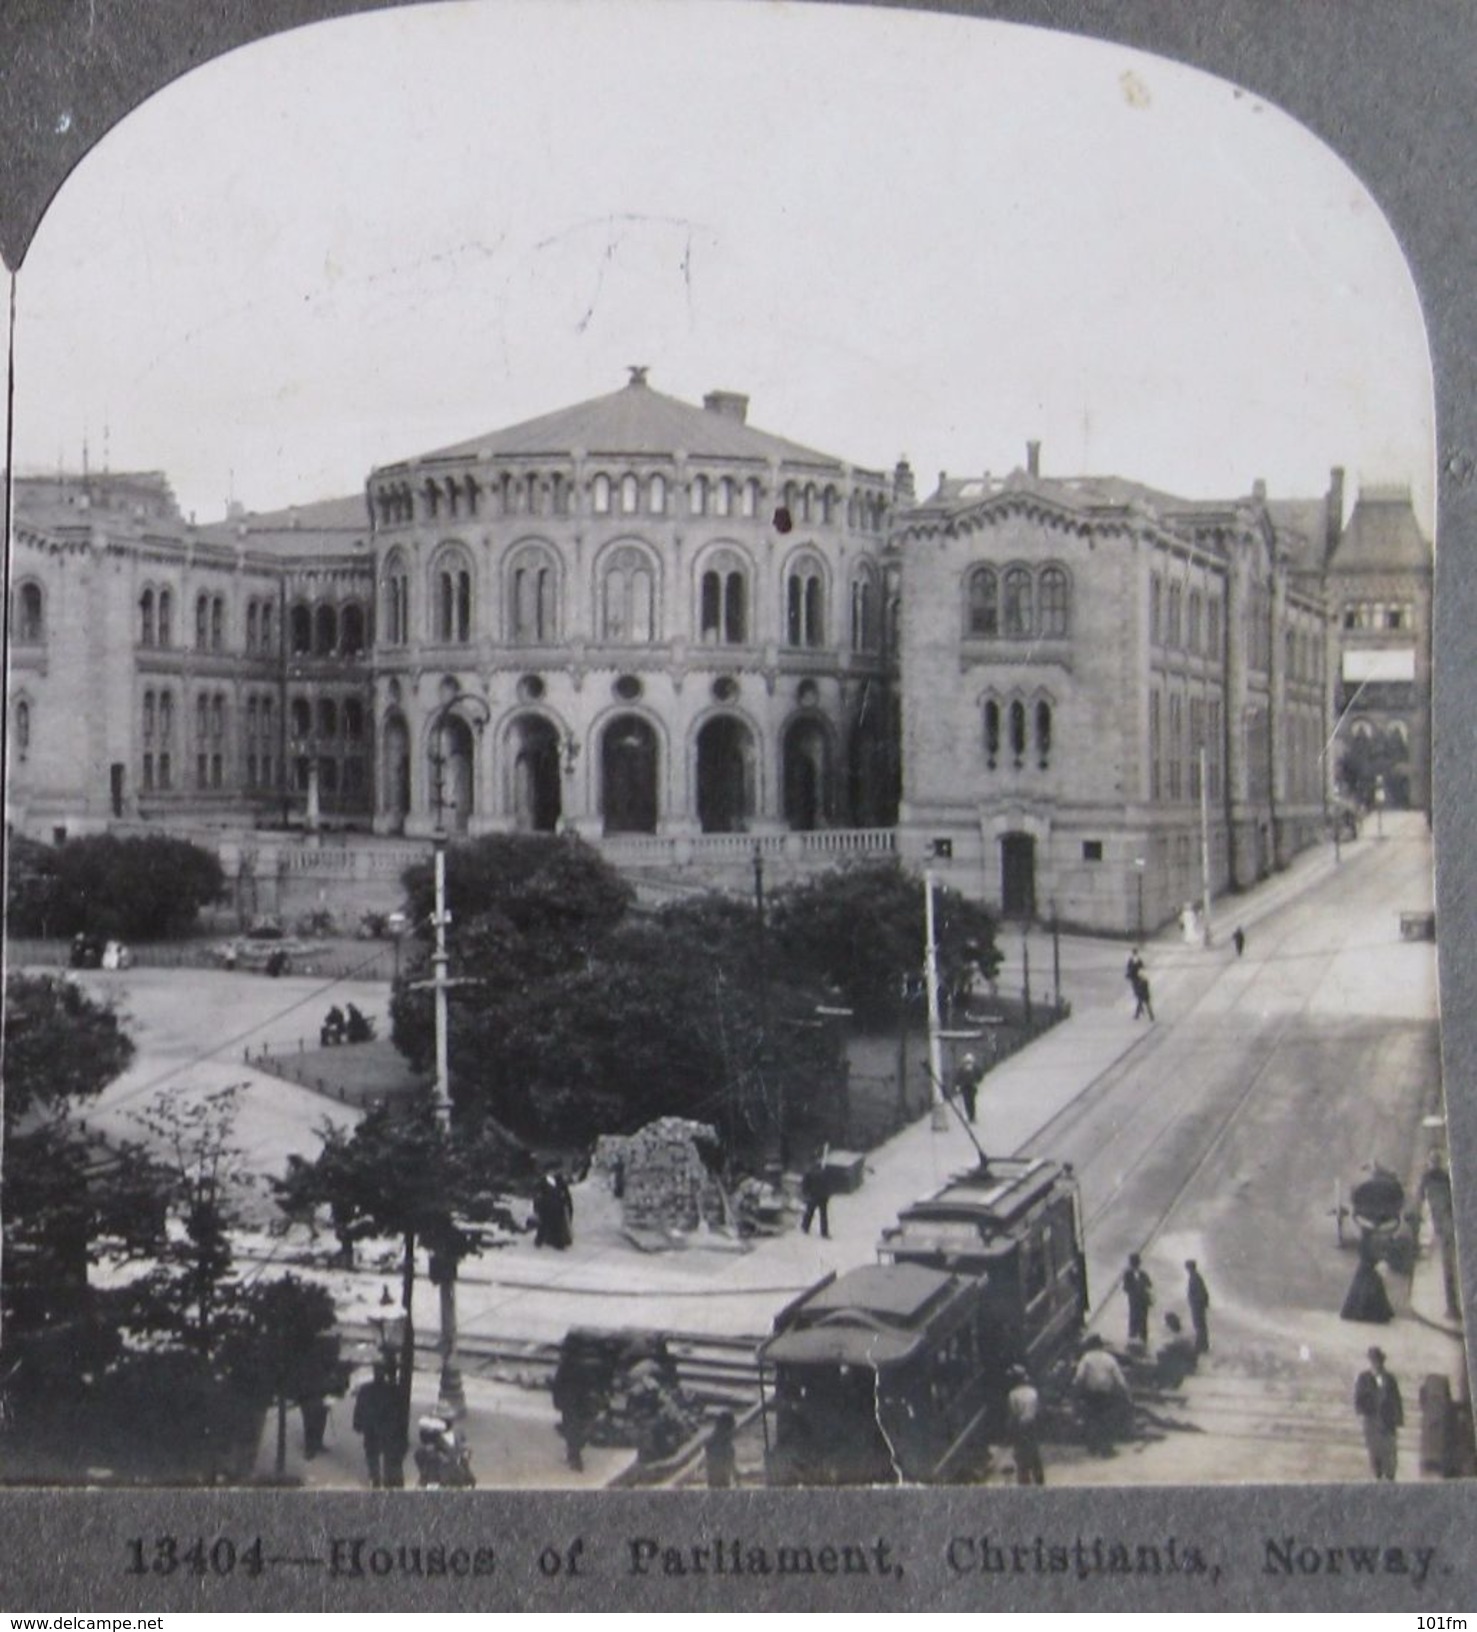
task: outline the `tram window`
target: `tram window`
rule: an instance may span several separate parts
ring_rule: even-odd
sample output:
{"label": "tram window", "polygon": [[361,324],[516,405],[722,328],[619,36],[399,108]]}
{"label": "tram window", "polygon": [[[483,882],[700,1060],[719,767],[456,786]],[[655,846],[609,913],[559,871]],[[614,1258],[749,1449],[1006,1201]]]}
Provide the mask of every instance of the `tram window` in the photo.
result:
{"label": "tram window", "polygon": [[1025,1304],[1029,1306],[1046,1290],[1049,1279],[1049,1248],[1044,1231],[1040,1238],[1023,1242],[1021,1249],[1023,1295]]}

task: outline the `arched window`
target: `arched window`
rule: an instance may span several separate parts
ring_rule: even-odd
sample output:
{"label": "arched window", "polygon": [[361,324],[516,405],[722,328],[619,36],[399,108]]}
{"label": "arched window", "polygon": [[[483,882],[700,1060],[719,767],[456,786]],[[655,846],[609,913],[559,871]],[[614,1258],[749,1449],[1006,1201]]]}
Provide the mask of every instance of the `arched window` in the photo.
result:
{"label": "arched window", "polygon": [[225,699],[223,695],[218,693],[211,700],[211,736],[217,742],[223,739],[225,732]]}
{"label": "arched window", "polygon": [[291,733],[294,739],[306,739],[312,734],[312,714],[310,702],[304,697],[295,697],[291,700],[290,709]]}
{"label": "arched window", "polygon": [[157,611],[157,642],[160,648],[169,648],[172,644],[172,609],[173,601],[172,592],[168,589],[164,589],[159,592]]}
{"label": "arched window", "polygon": [[384,571],[384,612],[383,623],[387,642],[394,647],[406,644],[409,638],[408,600],[409,577],[405,557],[397,551],[387,558]]}
{"label": "arched window", "polygon": [[14,739],[17,759],[23,761],[28,757],[32,736],[32,715],[30,702],[23,697],[16,700],[14,712]]}
{"label": "arched window", "polygon": [[714,514],[720,517],[727,517],[732,514],[733,506],[734,487],[732,481],[726,477],[721,479],[715,484],[714,495]]}
{"label": "arched window", "polygon": [[1001,711],[998,701],[991,699],[986,701],[984,708],[984,740],[987,767],[992,770],[997,766],[1001,743]]}
{"label": "arched window", "polygon": [[363,706],[359,700],[351,698],[344,701],[342,713],[343,732],[346,738],[356,741],[363,738],[365,716]]}
{"label": "arched window", "polygon": [[462,551],[455,549],[442,553],[438,560],[435,577],[436,619],[434,638],[441,642],[464,644],[470,641],[472,624],[472,579],[470,563]]}
{"label": "arched window", "polygon": [[1040,609],[1041,633],[1044,638],[1065,638],[1069,633],[1069,586],[1066,572],[1058,567],[1048,567],[1040,574]]}
{"label": "arched window", "polygon": [[1187,647],[1193,653],[1198,653],[1202,646],[1203,600],[1199,591],[1192,591],[1189,597],[1188,608]]}
{"label": "arched window", "polygon": [[627,474],[622,479],[620,489],[620,502],[621,514],[632,515],[638,513],[640,498],[639,482],[635,475]]}
{"label": "arched window", "polygon": [[999,597],[997,576],[993,568],[981,566],[975,569],[970,575],[968,582],[968,632],[972,637],[995,638],[999,633]]}
{"label": "arched window", "polygon": [[1009,715],[1010,748],[1017,769],[1023,764],[1027,746],[1026,708],[1023,702],[1017,700],[1010,704]]}
{"label": "arched window", "polygon": [[1049,766],[1052,743],[1052,709],[1050,703],[1045,700],[1038,700],[1035,709],[1035,723],[1036,749],[1039,767],[1044,771]]}
{"label": "arched window", "polygon": [[852,583],[851,630],[853,649],[860,651],[874,651],[877,645],[876,588],[870,574],[856,578]]}
{"label": "arched window", "polygon": [[143,737],[145,742],[153,743],[156,732],[156,694],[151,690],[145,692],[143,699]]}
{"label": "arched window", "polygon": [[332,699],[322,698],[318,705],[319,735],[324,738],[332,738],[337,735],[338,715],[336,704]]}
{"label": "arched window", "polygon": [[210,602],[208,595],[201,594],[197,598],[195,613],[195,650],[204,651],[208,649]]}
{"label": "arched window", "polygon": [[308,605],[300,603],[291,608],[290,619],[290,643],[292,654],[296,656],[310,655],[312,647],[312,616]]}
{"label": "arched window", "polygon": [[1152,574],[1150,578],[1149,593],[1149,621],[1151,642],[1157,644],[1161,639],[1161,610],[1162,588],[1161,580],[1158,574]]}
{"label": "arched window", "polygon": [[211,651],[219,651],[223,649],[224,641],[224,600],[218,596],[213,599],[211,607]]}
{"label": "arched window", "polygon": [[700,607],[700,635],[705,643],[736,645],[745,643],[748,636],[748,618],[747,571],[744,563],[734,551],[724,550],[711,557],[701,580]]}
{"label": "arched window", "polygon": [[1016,567],[1005,572],[1003,588],[1003,627],[1005,636],[1015,638],[1030,638],[1034,632],[1032,600],[1032,578],[1028,569]]}
{"label": "arched window", "polygon": [[172,692],[164,691],[159,695],[159,733],[161,744],[167,746],[172,742],[174,713]]}
{"label": "arched window", "polygon": [[209,730],[209,698],[204,694],[198,694],[196,702],[196,714],[195,733],[197,742],[203,742],[208,738]]}
{"label": "arched window", "polygon": [[357,602],[349,602],[343,609],[340,622],[340,646],[342,654],[348,657],[354,657],[362,654],[366,646],[365,616],[363,607]]}
{"label": "arched window", "polygon": [[529,549],[521,552],[514,560],[509,571],[507,604],[510,641],[517,644],[542,644],[557,639],[557,580],[553,563],[544,551]]}
{"label": "arched window", "polygon": [[139,643],[145,647],[154,647],[156,638],[155,611],[155,597],[152,589],[145,589],[140,599],[140,620]]}
{"label": "arched window", "polygon": [[248,653],[253,653],[257,650],[259,634],[259,609],[257,600],[253,599],[248,602],[246,612],[246,649]]}
{"label": "arched window", "polygon": [[665,514],[667,506],[667,482],[662,474],[655,474],[650,478],[648,486],[648,510],[650,514],[657,515]]}
{"label": "arched window", "polygon": [[321,603],[316,607],[314,616],[315,630],[315,639],[314,648],[316,655],[325,657],[333,655],[338,645],[338,619],[336,609],[330,603]]}
{"label": "arched window", "polygon": [[1179,647],[1182,639],[1182,614],[1183,592],[1181,585],[1173,582],[1168,589],[1166,644],[1173,648]]}
{"label": "arched window", "polygon": [[690,514],[702,517],[708,513],[709,501],[709,483],[705,476],[699,475],[693,478],[690,487]]}
{"label": "arched window", "polygon": [[650,561],[645,552],[634,546],[622,546],[607,556],[603,567],[601,591],[601,635],[604,640],[614,643],[646,643],[652,641],[655,627],[654,606],[655,580]]}
{"label": "arched window", "polygon": [[601,515],[608,514],[611,508],[611,482],[608,476],[602,473],[595,477],[592,490],[592,507],[595,514]]}
{"label": "arched window", "polygon": [[827,525],[833,524],[836,515],[838,494],[834,488],[828,486],[824,491],[822,498],[822,522]]}
{"label": "arched window", "polygon": [[17,594],[17,608],[15,622],[15,638],[19,644],[42,644],[46,639],[43,590],[37,582],[27,582],[20,585]]}
{"label": "arched window", "polygon": [[785,642],[792,647],[814,648],[824,644],[823,591],[823,576],[819,562],[810,557],[802,557],[793,563],[787,577]]}
{"label": "arched window", "polygon": [[760,483],[757,479],[751,478],[743,484],[740,504],[742,516],[752,518],[758,515],[762,496]]}

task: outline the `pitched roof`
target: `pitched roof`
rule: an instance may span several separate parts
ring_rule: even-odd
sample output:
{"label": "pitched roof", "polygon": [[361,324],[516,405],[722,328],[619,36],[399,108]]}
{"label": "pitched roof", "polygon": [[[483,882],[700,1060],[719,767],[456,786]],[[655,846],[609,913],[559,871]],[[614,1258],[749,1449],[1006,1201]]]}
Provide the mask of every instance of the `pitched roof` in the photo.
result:
{"label": "pitched roof", "polygon": [[1362,487],[1352,514],[1330,562],[1329,570],[1336,573],[1353,572],[1428,571],[1432,570],[1432,548],[1419,530],[1409,487]]}
{"label": "pitched roof", "polygon": [[712,400],[725,406],[698,407],[652,389],[645,381],[645,370],[633,369],[631,381],[620,390],[409,459],[378,467],[380,471],[400,469],[413,462],[426,463],[489,456],[559,456],[578,450],[590,454],[639,457],[668,456],[678,450],[699,458],[769,460],[843,468],[842,460],[749,426],[740,416],[747,401],[731,393],[714,393]]}
{"label": "pitched roof", "polygon": [[245,512],[198,529],[200,535],[219,542],[239,543],[249,548],[290,556],[355,554],[367,547],[371,528],[364,494],[358,493],[264,513]]}

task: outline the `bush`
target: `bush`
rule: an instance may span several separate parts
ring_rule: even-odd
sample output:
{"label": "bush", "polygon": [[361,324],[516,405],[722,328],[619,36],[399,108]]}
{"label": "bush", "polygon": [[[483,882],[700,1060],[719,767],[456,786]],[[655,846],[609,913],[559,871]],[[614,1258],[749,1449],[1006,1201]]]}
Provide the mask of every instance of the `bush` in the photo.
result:
{"label": "bush", "polygon": [[75,839],[53,850],[20,839],[11,845],[8,884],[9,927],[12,934],[66,936],[82,932],[139,941],[182,935],[195,925],[201,907],[223,897],[225,877],[217,855],[186,840],[160,835],[120,838],[109,834]]}

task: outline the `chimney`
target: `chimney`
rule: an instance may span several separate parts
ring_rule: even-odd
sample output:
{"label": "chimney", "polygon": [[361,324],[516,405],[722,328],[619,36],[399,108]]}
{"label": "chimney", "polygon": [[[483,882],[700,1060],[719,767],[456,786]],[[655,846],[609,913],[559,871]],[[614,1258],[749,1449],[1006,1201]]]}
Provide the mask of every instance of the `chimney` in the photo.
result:
{"label": "chimney", "polygon": [[914,474],[911,466],[905,456],[899,459],[893,472],[893,496],[896,504],[913,504],[916,499],[916,491]]}
{"label": "chimney", "polygon": [[741,424],[745,424],[749,400],[747,395],[731,391],[715,390],[704,396],[704,408],[709,411],[731,419]]}
{"label": "chimney", "polygon": [[1040,478],[1040,460],[1041,444],[1039,440],[1028,440],[1027,445],[1027,473],[1034,478]]}
{"label": "chimney", "polygon": [[1344,501],[1345,471],[1343,467],[1333,467],[1331,471],[1329,489],[1326,501],[1326,528],[1325,563],[1333,557],[1342,536]]}

